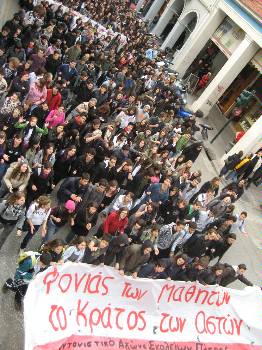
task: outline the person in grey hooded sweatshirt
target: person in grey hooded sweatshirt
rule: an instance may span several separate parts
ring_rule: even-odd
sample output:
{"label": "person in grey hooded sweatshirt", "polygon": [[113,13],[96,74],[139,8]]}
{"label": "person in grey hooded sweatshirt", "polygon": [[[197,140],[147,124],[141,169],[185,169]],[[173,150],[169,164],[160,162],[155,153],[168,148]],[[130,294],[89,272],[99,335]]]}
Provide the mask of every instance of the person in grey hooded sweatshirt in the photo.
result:
{"label": "person in grey hooded sweatshirt", "polygon": [[0,249],[1,249],[7,238],[17,224],[17,232],[20,233],[25,219],[25,214],[26,210],[25,203],[25,194],[21,192],[18,192],[11,194],[7,200],[3,200],[0,204]]}

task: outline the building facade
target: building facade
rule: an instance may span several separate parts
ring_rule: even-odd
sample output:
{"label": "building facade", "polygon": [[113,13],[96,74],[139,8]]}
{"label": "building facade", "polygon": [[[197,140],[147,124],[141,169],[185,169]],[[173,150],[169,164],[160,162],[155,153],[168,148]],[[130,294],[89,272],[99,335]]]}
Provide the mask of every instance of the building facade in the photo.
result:
{"label": "building facade", "polygon": [[207,60],[206,64],[202,68],[202,73],[211,70],[211,78],[206,87],[198,92],[194,103],[190,106],[193,111],[202,110],[206,117],[216,104],[222,113],[229,116],[237,107],[236,101],[246,91],[252,91],[253,96],[242,108],[241,118],[236,125],[236,130],[245,134],[237,144],[231,149],[230,154],[242,149],[248,152],[254,152],[257,148],[262,146],[262,137],[258,132],[262,123],[262,95],[261,91],[262,77],[262,0],[257,0],[139,0],[138,7],[144,17],[150,24],[152,32],[162,39],[162,49],[168,48],[174,51],[172,68],[185,78],[192,73],[197,79],[201,79],[201,72],[200,65]]}

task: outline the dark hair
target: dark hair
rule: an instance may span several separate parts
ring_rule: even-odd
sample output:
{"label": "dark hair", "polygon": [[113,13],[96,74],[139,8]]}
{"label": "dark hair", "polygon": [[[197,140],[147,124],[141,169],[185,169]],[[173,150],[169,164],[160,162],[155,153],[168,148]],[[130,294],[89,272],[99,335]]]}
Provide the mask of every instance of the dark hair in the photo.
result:
{"label": "dark hair", "polygon": [[86,241],[86,237],[82,236],[78,236],[73,240],[71,245],[78,245],[84,242],[88,242]]}
{"label": "dark hair", "polygon": [[107,187],[108,185],[108,181],[105,179],[100,179],[98,183],[101,187],[102,186]]}
{"label": "dark hair", "polygon": [[166,268],[166,263],[162,260],[157,260],[155,264],[155,266],[161,267],[162,268]]}
{"label": "dark hair", "polygon": [[81,179],[84,179],[89,181],[90,180],[90,176],[89,173],[85,172],[83,174],[82,172]]}
{"label": "dark hair", "polygon": [[88,154],[95,156],[96,154],[96,150],[93,148],[88,148],[85,153],[85,156]]}
{"label": "dark hair", "polygon": [[7,202],[9,205],[13,205],[16,201],[23,197],[25,198],[25,194],[22,192],[14,192],[16,193],[11,193],[8,197]]}
{"label": "dark hair", "polygon": [[240,264],[239,263],[238,268],[241,269],[247,270],[247,268],[245,264]]}
{"label": "dark hair", "polygon": [[52,258],[50,254],[48,253],[43,253],[40,257],[39,259],[41,263],[45,265],[45,266],[49,266],[52,261]]}
{"label": "dark hair", "polygon": [[247,217],[247,212],[246,211],[242,211],[240,214],[240,215],[243,214]]}
{"label": "dark hair", "polygon": [[226,236],[227,240],[229,238],[231,238],[235,240],[237,239],[237,235],[235,233],[231,233],[227,235]]}
{"label": "dark hair", "polygon": [[64,241],[61,239],[54,239],[50,241],[43,245],[45,246],[42,247],[42,251],[45,253],[49,252],[54,249],[60,246],[64,246],[63,247],[66,245]]}

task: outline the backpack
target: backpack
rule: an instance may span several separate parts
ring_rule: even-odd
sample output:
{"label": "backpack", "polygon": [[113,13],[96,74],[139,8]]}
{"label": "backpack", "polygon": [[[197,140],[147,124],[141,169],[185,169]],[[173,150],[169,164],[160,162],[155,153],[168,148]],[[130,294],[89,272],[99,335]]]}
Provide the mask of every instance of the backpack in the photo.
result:
{"label": "backpack", "polygon": [[37,259],[42,255],[38,252],[29,251],[25,252],[21,252],[18,257],[18,265],[20,266],[26,259],[30,258],[32,262],[32,267],[36,265],[37,261]]}

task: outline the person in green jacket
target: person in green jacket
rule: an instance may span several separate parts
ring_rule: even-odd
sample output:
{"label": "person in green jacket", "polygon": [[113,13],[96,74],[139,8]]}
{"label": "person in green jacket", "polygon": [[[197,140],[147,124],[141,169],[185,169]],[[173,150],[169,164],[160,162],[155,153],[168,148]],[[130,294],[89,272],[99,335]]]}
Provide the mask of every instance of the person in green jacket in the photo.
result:
{"label": "person in green jacket", "polygon": [[38,119],[34,116],[31,116],[28,122],[23,120],[25,119],[21,118],[20,118],[18,122],[14,125],[16,129],[22,130],[23,134],[23,145],[26,149],[28,147],[30,140],[32,140],[36,138],[36,136],[48,135],[48,129],[46,123],[43,128],[38,127],[37,124]]}

